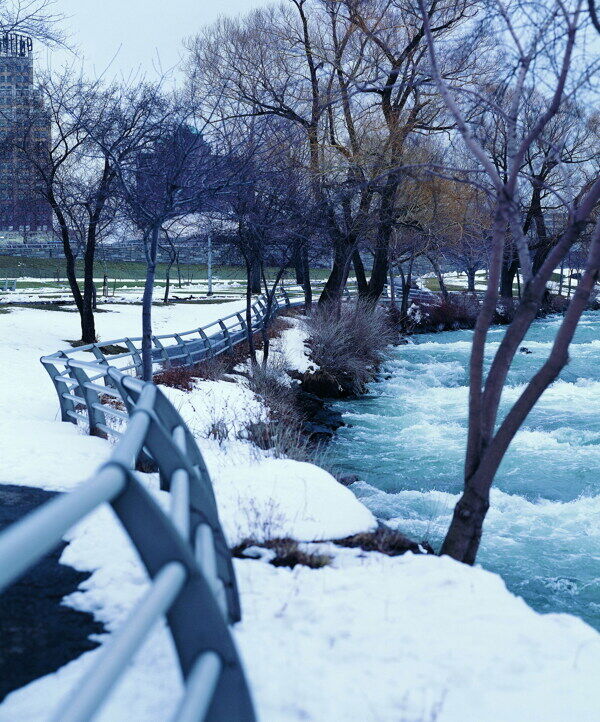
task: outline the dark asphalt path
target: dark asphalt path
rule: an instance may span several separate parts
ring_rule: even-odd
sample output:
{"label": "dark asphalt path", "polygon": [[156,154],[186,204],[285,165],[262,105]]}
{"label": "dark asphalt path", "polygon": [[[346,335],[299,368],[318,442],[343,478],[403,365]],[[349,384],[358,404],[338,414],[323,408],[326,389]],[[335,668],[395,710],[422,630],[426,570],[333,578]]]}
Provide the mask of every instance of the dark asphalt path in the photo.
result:
{"label": "dark asphalt path", "polygon": [[[17,582],[0,595],[0,701],[12,690],[22,687],[31,681],[54,671],[83,653],[98,646],[88,635],[105,633],[103,625],[95,621],[92,615],[74,610],[61,604],[62,598],[75,590],[90,576],[58,562],[66,543],[62,544],[33,567]],[[0,484],[0,530],[54,496],[54,493],[35,488]]]}

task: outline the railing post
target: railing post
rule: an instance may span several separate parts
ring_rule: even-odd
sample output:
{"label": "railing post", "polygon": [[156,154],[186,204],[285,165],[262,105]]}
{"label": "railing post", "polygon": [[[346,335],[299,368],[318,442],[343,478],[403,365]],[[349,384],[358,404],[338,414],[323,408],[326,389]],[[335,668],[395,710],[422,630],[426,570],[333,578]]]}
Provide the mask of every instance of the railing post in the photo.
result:
{"label": "railing post", "polygon": [[[75,412],[75,405],[74,400],[64,397],[63,394],[69,391],[69,385],[56,380],[59,378],[66,378],[58,369],[54,364],[44,360],[42,363],[53,382],[58,398],[61,414],[61,421],[77,424],[77,420],[70,416],[67,412]],[[63,352],[59,352],[61,358],[67,358]],[[71,378],[70,373],[68,378]]]}
{"label": "railing post", "polygon": [[227,343],[227,345],[230,351],[232,350],[232,343],[230,333],[228,328],[225,323],[221,320],[220,321],[220,318],[218,322],[222,330],[223,336]]}
{"label": "railing post", "polygon": [[179,334],[174,334],[174,337],[185,353],[188,359],[188,362],[191,367],[194,363],[191,353],[187,347],[186,343],[183,340]]}
{"label": "railing post", "polygon": [[137,377],[141,377],[143,373],[143,363],[141,355],[133,342],[130,338],[126,338],[125,343],[132,356],[132,359],[135,365],[135,372]]}
{"label": "railing post", "polygon": [[[101,350],[97,344],[92,344],[92,351],[94,355],[100,364],[107,368],[110,366],[110,365],[105,355]],[[112,386],[112,381],[108,375],[103,378],[106,386]]]}
{"label": "railing post", "polygon": [[164,364],[164,368],[170,368],[172,364],[167,352],[164,346],[160,340],[156,336],[152,336],[152,341],[155,347],[155,348],[159,350]]}
{"label": "railing post", "polygon": [[212,343],[210,339],[203,329],[199,327],[198,332],[201,337],[203,341],[206,352],[206,358],[210,358],[214,355],[212,349]]}
{"label": "railing post", "polygon": [[246,321],[241,313],[237,313],[236,315],[240,324],[241,329],[247,336],[247,325]]}
{"label": "railing post", "polygon": [[258,307],[257,316],[258,326],[261,327],[264,325],[265,315],[265,304],[262,296],[257,299],[256,304]]}
{"label": "railing post", "polygon": [[97,435],[100,431],[99,424],[106,425],[106,418],[103,412],[94,406],[96,405],[101,406],[100,398],[98,394],[95,390],[88,387],[90,379],[82,368],[72,365],[70,360],[67,364],[72,375],[76,379],[81,396],[84,398],[87,409],[90,435]]}

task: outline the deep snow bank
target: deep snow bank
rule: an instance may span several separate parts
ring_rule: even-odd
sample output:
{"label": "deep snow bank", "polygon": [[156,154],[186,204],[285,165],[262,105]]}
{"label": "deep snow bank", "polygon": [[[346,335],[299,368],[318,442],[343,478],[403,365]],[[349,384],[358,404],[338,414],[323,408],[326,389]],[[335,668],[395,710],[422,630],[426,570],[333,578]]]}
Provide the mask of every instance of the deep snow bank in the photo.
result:
{"label": "deep snow bank", "polygon": [[569,615],[540,615],[507,591],[500,577],[479,568],[471,568],[447,558],[413,555],[391,558],[375,553],[334,549],[331,544],[318,547],[336,555],[332,566],[317,570],[296,567],[293,571],[258,562],[236,561],[246,616],[236,632],[263,721],[314,720],[433,722],[596,722],[600,700],[597,677],[600,660],[600,636],[582,621]]}

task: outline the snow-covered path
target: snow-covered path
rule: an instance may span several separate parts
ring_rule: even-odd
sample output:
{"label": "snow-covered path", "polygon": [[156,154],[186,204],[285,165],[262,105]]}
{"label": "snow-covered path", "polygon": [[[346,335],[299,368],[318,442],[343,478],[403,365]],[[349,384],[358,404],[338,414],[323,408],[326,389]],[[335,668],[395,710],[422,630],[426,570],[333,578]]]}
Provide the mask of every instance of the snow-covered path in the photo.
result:
{"label": "snow-covered path", "polygon": [[[445,559],[410,555],[394,558],[321,544],[317,545],[335,556],[331,566],[319,570],[276,568],[262,561],[236,560],[245,619],[234,629],[262,722],[324,721],[483,722],[591,722],[598,719],[600,692],[596,674],[600,666],[600,634],[569,615],[539,615],[507,591],[499,576]],[[341,535],[373,525],[371,514],[348,491],[315,467],[271,458],[235,438],[220,444],[206,437],[205,429],[216,413],[239,422],[241,415],[256,413],[258,401],[245,387],[224,382],[199,382],[192,394],[168,391],[194,429],[213,476],[223,522],[231,541],[276,522],[278,533],[292,533],[304,539]],[[78,335],[76,314],[18,309],[0,317],[0,481],[66,490],[89,475],[107,457],[107,443],[59,421],[53,388],[38,359]],[[94,574],[66,603],[93,613],[109,630],[117,627],[146,586],[145,574],[112,513],[104,507],[77,525],[61,561]],[[108,722],[160,722],[168,718],[176,705],[181,686],[174,650],[163,625],[152,634],[98,719]],[[93,651],[9,696],[0,707],[0,722],[44,720],[68,688],[74,685],[98,652]],[[156,330],[186,330],[233,311],[232,304],[203,306],[179,306],[156,310]],[[97,317],[102,339],[137,333],[139,308],[126,306]],[[151,474],[143,478],[163,504],[167,501]]]}

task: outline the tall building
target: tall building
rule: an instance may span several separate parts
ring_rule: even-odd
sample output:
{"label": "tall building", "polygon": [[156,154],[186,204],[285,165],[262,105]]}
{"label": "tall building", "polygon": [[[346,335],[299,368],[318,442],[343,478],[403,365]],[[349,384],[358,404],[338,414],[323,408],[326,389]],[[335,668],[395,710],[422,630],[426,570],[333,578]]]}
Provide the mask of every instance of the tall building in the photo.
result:
{"label": "tall building", "polygon": [[51,209],[36,191],[36,182],[33,168],[24,161],[11,138],[28,136],[30,142],[45,144],[50,143],[50,126],[49,117],[40,111],[42,106],[40,96],[33,83],[33,42],[31,38],[15,33],[8,33],[0,36],[0,230],[2,235],[14,241],[16,236],[27,242],[33,237],[49,233],[51,228]]}

